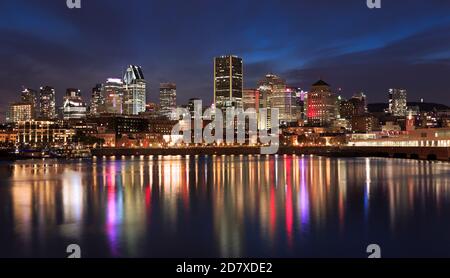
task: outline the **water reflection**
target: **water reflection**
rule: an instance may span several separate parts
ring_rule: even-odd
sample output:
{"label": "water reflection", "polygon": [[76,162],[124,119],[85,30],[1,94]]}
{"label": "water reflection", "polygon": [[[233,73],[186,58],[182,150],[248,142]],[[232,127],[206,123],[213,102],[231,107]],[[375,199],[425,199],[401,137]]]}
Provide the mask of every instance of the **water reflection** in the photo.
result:
{"label": "water reflection", "polygon": [[[234,257],[363,256],[364,245],[370,241],[376,241],[390,246],[392,256],[449,255],[443,243],[450,241],[450,225],[447,220],[450,216],[449,164],[387,159],[342,159],[302,156],[258,156],[245,156],[135,157],[131,159],[105,158],[88,162],[28,161],[0,165],[2,176],[0,190],[0,242],[3,247],[0,253],[2,257],[19,256],[64,257],[65,245],[72,243],[81,244],[85,256],[102,257]],[[403,249],[412,243],[417,249]]]}

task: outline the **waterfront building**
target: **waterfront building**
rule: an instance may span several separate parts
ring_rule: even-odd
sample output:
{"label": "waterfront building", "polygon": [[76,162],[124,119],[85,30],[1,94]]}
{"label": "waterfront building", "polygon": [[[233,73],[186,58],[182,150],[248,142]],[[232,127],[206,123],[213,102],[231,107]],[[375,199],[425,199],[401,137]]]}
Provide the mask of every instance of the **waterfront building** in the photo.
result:
{"label": "waterfront building", "polygon": [[33,119],[34,117],[34,108],[32,103],[26,103],[20,102],[18,103],[14,103],[9,106],[9,108],[7,116],[6,121],[10,123],[15,123],[21,121],[28,121]]}
{"label": "waterfront building", "polygon": [[104,92],[102,84],[97,84],[92,90],[90,108],[89,114],[94,116],[103,113],[105,108],[105,99],[103,93]]}
{"label": "waterfront building", "polygon": [[87,109],[86,104],[83,100],[81,95],[81,91],[78,89],[67,89],[66,94],[64,97],[63,102],[63,119],[65,120],[78,119],[84,118],[86,117]]}
{"label": "waterfront building", "polygon": [[142,112],[145,112],[146,100],[146,82],[143,73],[142,68],[138,66],[130,65],[126,70],[123,80],[124,84],[123,107],[123,113],[127,115],[137,115]]}
{"label": "waterfront building", "polygon": [[225,111],[229,107],[242,108],[243,75],[243,59],[236,56],[221,56],[214,59],[214,101],[215,107]]}
{"label": "waterfront building", "polygon": [[50,120],[33,120],[29,121],[21,121],[17,123],[17,143],[21,145],[28,145],[34,147],[59,147],[64,146],[71,143],[74,135],[75,135],[75,130],[60,127],[56,121]]}
{"label": "waterfront building", "polygon": [[339,118],[339,100],[337,96],[331,92],[331,89],[329,84],[322,80],[320,80],[313,84],[310,92],[308,92],[308,123],[315,125],[322,126],[328,125],[338,118]]}
{"label": "waterfront building", "polygon": [[12,146],[16,143],[17,137],[17,133],[14,131],[9,131],[1,130],[0,133],[0,146],[4,147],[8,147]]}
{"label": "waterfront building", "polygon": [[109,78],[104,85],[102,89],[102,94],[104,98],[104,112],[108,114],[123,114],[123,91],[124,85],[122,79],[113,78]]}
{"label": "waterfront building", "polygon": [[93,117],[90,117],[87,119],[88,123],[93,123],[97,124],[98,128],[104,128],[109,131],[114,132],[119,139],[123,134],[143,132],[148,132],[149,120],[146,118],[141,116],[129,115],[105,114]]}
{"label": "waterfront building", "polygon": [[380,136],[373,139],[362,139],[351,140],[348,144],[352,146],[377,147],[446,147],[450,147],[450,128],[427,128],[425,129],[419,129],[413,130],[409,132],[401,133],[396,136],[390,137],[384,136]]}
{"label": "waterfront building", "polygon": [[177,106],[176,99],[177,95],[176,88],[176,84],[172,83],[161,83],[160,86],[160,92],[159,96],[160,102],[160,114],[168,119],[174,119],[175,114]]}
{"label": "waterfront building", "polygon": [[55,89],[49,86],[45,86],[40,88],[39,99],[39,115],[41,119],[50,119],[48,120],[54,119],[57,117],[56,110],[56,100]]}
{"label": "waterfront building", "polygon": [[166,135],[170,135],[174,126],[180,122],[176,120],[162,119],[153,119],[148,121],[148,129],[150,133]]}
{"label": "waterfront building", "polygon": [[389,89],[389,107],[388,109],[389,113],[393,115],[393,116],[404,117],[407,115],[407,91],[404,89]]}

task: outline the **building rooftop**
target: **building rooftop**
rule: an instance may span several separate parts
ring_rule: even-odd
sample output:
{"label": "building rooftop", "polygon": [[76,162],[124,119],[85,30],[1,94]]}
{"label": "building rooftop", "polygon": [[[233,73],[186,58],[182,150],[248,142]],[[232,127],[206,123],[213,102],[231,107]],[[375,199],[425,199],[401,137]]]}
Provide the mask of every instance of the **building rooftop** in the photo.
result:
{"label": "building rooftop", "polygon": [[313,84],[312,86],[330,86],[330,85],[321,79],[320,80]]}

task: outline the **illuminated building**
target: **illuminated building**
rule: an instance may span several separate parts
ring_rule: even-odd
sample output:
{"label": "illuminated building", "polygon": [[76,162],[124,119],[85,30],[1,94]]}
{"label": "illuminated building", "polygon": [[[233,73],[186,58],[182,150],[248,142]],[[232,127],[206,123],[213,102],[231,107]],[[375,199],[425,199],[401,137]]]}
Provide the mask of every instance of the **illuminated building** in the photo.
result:
{"label": "illuminated building", "polygon": [[407,115],[407,91],[403,89],[389,89],[389,113],[395,116],[403,117]]}
{"label": "illuminated building", "polygon": [[278,109],[279,113],[279,119],[281,124],[285,124],[296,120],[298,112],[297,93],[296,89],[288,88],[285,81],[278,76],[273,74],[267,74],[263,79],[258,82],[259,100],[259,108],[268,108],[268,115],[267,119],[259,118],[259,123],[260,127],[269,129],[271,116],[270,109]]}
{"label": "illuminated building", "polygon": [[103,85],[101,84],[97,84],[92,90],[91,100],[90,109],[90,115],[98,115],[104,112],[105,99],[103,95]]}
{"label": "illuminated building", "polygon": [[122,114],[123,110],[123,83],[121,79],[109,78],[103,87],[103,94],[105,103],[104,104],[104,112],[110,114]]}
{"label": "illuminated building", "polygon": [[341,118],[350,119],[354,116],[359,115],[363,115],[367,112],[366,97],[363,93],[358,93],[348,100],[341,100],[339,104],[339,112]]}
{"label": "illuminated building", "polygon": [[244,89],[243,92],[242,97],[243,109],[246,110],[252,108],[250,109],[254,109],[257,111],[259,107],[259,91],[256,89]]}
{"label": "illuminated building", "polygon": [[353,104],[350,101],[346,100],[341,100],[340,105],[340,117],[346,119],[350,119],[355,115],[354,111],[355,111]]}
{"label": "illuminated building", "polygon": [[374,131],[380,131],[381,128],[378,119],[374,116],[368,113],[361,115],[354,115],[351,119],[351,128],[354,133],[370,133]]}
{"label": "illuminated building", "polygon": [[293,121],[300,120],[304,120],[306,119],[305,108],[305,101],[307,93],[301,89],[300,88],[288,87],[287,90],[291,92],[291,120]]}
{"label": "illuminated building", "polygon": [[38,95],[36,91],[25,87],[21,94],[21,102],[23,103],[27,103],[32,105],[32,118],[34,118],[38,115],[36,115],[38,107],[38,102],[37,95]]}
{"label": "illuminated building", "polygon": [[338,97],[331,92],[330,85],[323,81],[324,80],[320,80],[311,86],[313,87],[309,93],[308,91],[308,123],[315,125],[324,126],[328,125],[332,122],[339,117],[339,102]]}
{"label": "illuminated building", "polygon": [[13,145],[16,143],[17,137],[17,133],[13,131],[0,131],[0,145],[4,146],[5,145]]}
{"label": "illuminated building", "polygon": [[57,115],[56,114],[56,105],[55,92],[54,88],[47,86],[40,88],[39,99],[39,115],[41,119],[55,119]]}
{"label": "illuminated building", "polygon": [[[194,117],[195,107],[195,103],[197,102],[202,103],[202,100],[199,98],[192,98],[190,99],[189,99],[187,107],[190,113],[191,113],[191,117]],[[203,112],[203,108],[202,107],[201,113]]]}
{"label": "illuminated building", "polygon": [[353,140],[349,142],[349,145],[354,146],[377,147],[450,147],[450,128],[440,128],[438,129],[430,128],[427,129],[420,129],[412,130],[407,133],[392,137],[384,137],[372,139],[364,140]]}
{"label": "illuminated building", "polygon": [[137,115],[142,112],[145,112],[146,100],[146,82],[143,73],[142,68],[138,66],[130,65],[126,70],[123,80],[124,82],[123,107],[123,113],[129,115]]}
{"label": "illuminated building", "polygon": [[55,121],[45,120],[41,120],[37,121],[31,120],[33,121],[22,121],[18,122],[17,127],[17,143],[25,145],[30,145],[34,147],[43,146],[60,146],[69,144],[72,140],[73,136],[75,135],[75,131],[72,129],[61,128]]}
{"label": "illuminated building", "polygon": [[221,56],[214,59],[214,99],[215,107],[225,111],[229,107],[242,108],[243,75],[243,62],[241,58],[234,56]]}
{"label": "illuminated building", "polygon": [[174,117],[175,111],[177,107],[176,100],[176,84],[172,83],[161,83],[160,86],[160,92],[159,96],[160,102],[160,114],[168,119],[173,119]]}
{"label": "illuminated building", "polygon": [[409,132],[414,130],[415,128],[415,117],[413,115],[412,111],[409,111],[409,114],[407,118],[406,119],[406,131]]}
{"label": "illuminated building", "polygon": [[85,118],[86,116],[87,109],[86,105],[83,101],[80,90],[78,89],[67,89],[66,94],[63,101],[63,116],[64,120],[77,119]]}
{"label": "illuminated building", "polygon": [[9,109],[6,121],[8,122],[15,123],[21,121],[28,121],[33,119],[34,117],[34,109],[33,104],[29,103],[14,103],[9,106]]}
{"label": "illuminated building", "polygon": [[156,119],[154,120],[150,120],[148,124],[149,130],[150,133],[166,135],[170,135],[174,126],[178,123],[180,122],[178,121],[163,119]]}
{"label": "illuminated building", "polygon": [[356,94],[350,99],[351,104],[352,102],[355,108],[355,114],[357,115],[361,115],[367,112],[367,98],[364,92],[360,92]]}
{"label": "illuminated building", "polygon": [[88,118],[88,123],[95,123],[98,128],[103,128],[107,130],[115,133],[118,139],[125,134],[134,133],[147,132],[149,128],[149,120],[141,116],[129,115],[105,114],[101,114],[103,115]]}

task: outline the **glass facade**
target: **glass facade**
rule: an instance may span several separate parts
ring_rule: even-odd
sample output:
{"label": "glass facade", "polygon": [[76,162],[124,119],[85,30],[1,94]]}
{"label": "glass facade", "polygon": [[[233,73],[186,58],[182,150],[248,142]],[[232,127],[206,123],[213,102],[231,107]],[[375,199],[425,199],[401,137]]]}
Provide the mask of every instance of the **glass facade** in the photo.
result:
{"label": "glass facade", "polygon": [[141,67],[137,66],[130,65],[126,70],[123,80],[124,82],[123,113],[129,115],[137,115],[142,112],[145,112],[146,108],[146,82],[144,78],[143,72]]}
{"label": "glass facade", "polygon": [[177,106],[176,99],[177,92],[176,94],[176,84],[172,83],[161,83],[160,86],[160,109],[161,115],[169,119],[173,119],[174,111],[175,110]]}
{"label": "glass facade", "polygon": [[40,118],[45,119],[55,119],[57,115],[56,114],[56,107],[55,90],[54,88],[47,86],[40,88],[39,101],[39,114]]}
{"label": "glass facade", "polygon": [[243,62],[241,58],[234,56],[221,56],[214,59],[214,89],[215,107],[223,110],[224,111],[229,107],[242,108],[243,77]]}

